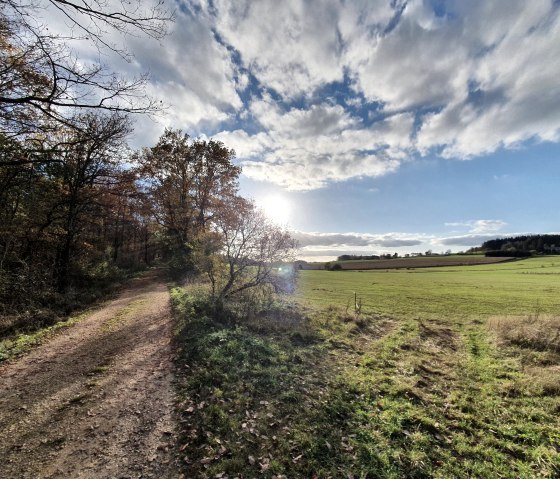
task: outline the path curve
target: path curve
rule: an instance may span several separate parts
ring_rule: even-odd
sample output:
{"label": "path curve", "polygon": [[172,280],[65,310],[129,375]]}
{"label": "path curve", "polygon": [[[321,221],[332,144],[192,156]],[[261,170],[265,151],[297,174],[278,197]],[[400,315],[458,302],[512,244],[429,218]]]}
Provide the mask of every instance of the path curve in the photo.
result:
{"label": "path curve", "polygon": [[152,271],[131,283],[118,297],[74,326],[64,331],[20,359],[0,366],[0,469],[2,477],[23,479],[72,478],[118,479],[155,478],[170,479],[180,477],[173,458],[173,446],[175,435],[173,412],[174,396],[171,340],[172,325],[167,288],[156,272]]}

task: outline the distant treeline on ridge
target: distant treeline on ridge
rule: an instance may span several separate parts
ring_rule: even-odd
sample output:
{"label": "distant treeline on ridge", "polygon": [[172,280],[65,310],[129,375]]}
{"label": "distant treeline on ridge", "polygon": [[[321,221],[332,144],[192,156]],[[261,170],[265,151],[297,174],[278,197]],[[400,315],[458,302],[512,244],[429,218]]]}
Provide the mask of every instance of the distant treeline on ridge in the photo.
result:
{"label": "distant treeline on ridge", "polygon": [[346,254],[337,257],[337,261],[361,260],[379,260],[381,257],[377,255],[354,255]]}
{"label": "distant treeline on ridge", "polygon": [[560,253],[560,235],[548,234],[543,235],[528,235],[495,239],[489,240],[483,243],[479,250],[485,251],[488,256],[497,256],[501,255],[510,256],[528,256],[535,253],[544,254],[555,254]]}

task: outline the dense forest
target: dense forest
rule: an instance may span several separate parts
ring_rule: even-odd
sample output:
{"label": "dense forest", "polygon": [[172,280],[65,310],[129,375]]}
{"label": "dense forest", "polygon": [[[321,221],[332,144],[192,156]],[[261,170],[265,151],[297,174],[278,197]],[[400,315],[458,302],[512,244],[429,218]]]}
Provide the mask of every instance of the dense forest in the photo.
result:
{"label": "dense forest", "polygon": [[488,254],[498,255],[499,254],[509,256],[527,256],[535,253],[542,254],[558,254],[560,251],[560,235],[550,234],[542,235],[527,235],[512,237],[501,238],[489,240],[483,243],[480,249]]}
{"label": "dense forest", "polygon": [[234,164],[235,152],[217,141],[191,139],[180,130],[167,129],[155,145],[134,152],[126,145],[134,126],[133,115],[158,113],[159,101],[145,96],[145,77],[127,80],[100,66],[79,62],[65,42],[77,38],[88,41],[95,48],[127,56],[126,52],[103,41],[106,30],[161,38],[172,16],[158,5],[149,11],[125,11],[120,15],[105,15],[103,4],[95,2],[85,10],[80,2],[50,1],[65,14],[74,36],[54,35],[31,18],[42,6],[11,1],[3,2],[0,17],[0,217],[0,335],[43,326],[106,293],[111,284],[155,262],[167,264],[176,278],[196,270],[209,279],[217,303],[254,286],[284,287],[281,279],[277,278],[273,264],[288,258],[295,244],[287,233],[271,224],[254,204],[238,195],[240,168]]}

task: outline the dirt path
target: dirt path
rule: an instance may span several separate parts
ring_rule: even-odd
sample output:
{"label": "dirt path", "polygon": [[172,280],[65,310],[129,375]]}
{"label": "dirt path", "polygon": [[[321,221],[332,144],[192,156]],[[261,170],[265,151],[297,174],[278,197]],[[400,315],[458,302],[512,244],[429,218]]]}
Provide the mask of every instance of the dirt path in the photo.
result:
{"label": "dirt path", "polygon": [[171,346],[171,321],[168,290],[155,272],[132,282],[120,296],[73,327],[60,334],[17,361],[0,366],[0,477],[13,479],[38,478],[180,478],[174,463],[172,448],[174,436]]}

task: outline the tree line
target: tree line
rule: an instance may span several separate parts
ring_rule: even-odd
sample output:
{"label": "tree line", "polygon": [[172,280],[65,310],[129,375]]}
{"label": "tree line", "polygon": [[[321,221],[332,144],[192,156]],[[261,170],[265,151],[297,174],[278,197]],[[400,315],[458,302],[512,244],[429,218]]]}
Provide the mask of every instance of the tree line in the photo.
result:
{"label": "tree line", "polygon": [[287,232],[270,223],[252,202],[238,195],[239,167],[234,164],[235,152],[218,141],[193,139],[179,130],[167,129],[154,146],[133,152],[126,143],[133,129],[132,115],[156,113],[158,102],[144,95],[145,76],[127,81],[101,66],[79,61],[65,44],[69,38],[51,33],[47,27],[34,21],[34,16],[41,8],[55,8],[63,12],[74,36],[101,50],[111,49],[124,57],[128,53],[105,40],[107,32],[134,33],[160,38],[172,16],[158,3],[147,7],[145,2],[124,2],[115,6],[98,0],[88,3],[54,0],[32,3],[9,0],[1,2],[0,23],[0,244],[0,334],[41,326],[106,292],[106,286],[126,273],[159,261],[167,263],[177,278],[192,270],[207,276],[217,305],[255,286],[280,290],[290,286],[280,271],[277,264],[290,259],[295,243]]}
{"label": "tree line", "polygon": [[552,234],[525,235],[487,240],[481,245],[480,249],[490,255],[515,256],[528,256],[535,253],[540,254],[556,254],[560,253],[560,235]]}
{"label": "tree line", "polygon": [[349,254],[345,254],[337,257],[337,261],[343,261],[362,260],[377,260],[381,259],[381,256],[377,255],[359,255]]}

